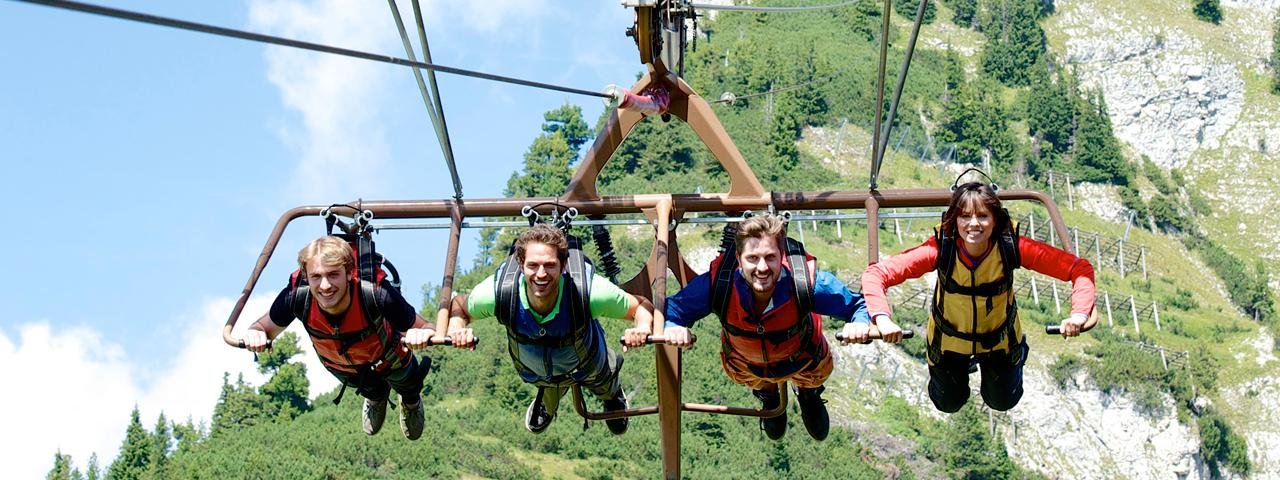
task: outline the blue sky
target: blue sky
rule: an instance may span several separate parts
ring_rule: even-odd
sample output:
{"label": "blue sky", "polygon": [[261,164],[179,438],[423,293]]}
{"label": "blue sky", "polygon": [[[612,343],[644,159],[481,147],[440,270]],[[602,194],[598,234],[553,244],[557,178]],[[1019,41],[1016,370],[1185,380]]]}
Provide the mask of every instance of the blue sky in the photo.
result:
{"label": "blue sky", "polygon": [[[19,479],[43,476],[58,448],[82,465],[94,451],[105,466],[116,455],[131,408],[136,404],[149,428],[162,408],[170,418],[208,418],[224,371],[253,373],[249,354],[223,346],[218,332],[278,216],[290,207],[365,199],[437,199],[454,194],[444,160],[409,69],[12,2],[0,2],[0,153],[10,232],[3,240],[9,274],[0,278],[0,362],[18,371],[0,401],[0,420],[6,427],[0,458]],[[435,63],[599,91],[611,83],[630,86],[641,68],[632,40],[622,34],[633,16],[616,1],[425,0],[427,27]],[[543,113],[568,101],[582,106],[590,123],[604,108],[599,99],[440,74],[440,91],[466,198],[497,198],[541,125]],[[172,17],[403,57],[404,52],[386,3],[330,0],[244,0],[236,2],[167,2],[138,0],[97,3]],[[379,249],[393,259],[404,277],[407,297],[418,305],[423,282],[440,282],[444,231],[389,231],[379,235]],[[294,221],[257,288],[242,326],[261,314],[292,268],[297,247],[323,230],[320,219]],[[335,384],[312,362],[313,385],[326,390]],[[468,265],[474,252],[474,235],[467,236],[460,264]],[[398,1],[407,21],[412,19],[409,0]]]}

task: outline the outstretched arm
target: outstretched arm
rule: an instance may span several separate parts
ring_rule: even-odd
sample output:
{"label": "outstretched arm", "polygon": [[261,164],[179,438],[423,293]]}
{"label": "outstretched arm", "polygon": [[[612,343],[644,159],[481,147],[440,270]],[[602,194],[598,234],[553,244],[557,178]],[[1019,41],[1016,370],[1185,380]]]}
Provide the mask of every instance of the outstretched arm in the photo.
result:
{"label": "outstretched arm", "polygon": [[1025,237],[1020,237],[1019,248],[1022,266],[1049,276],[1072,283],[1071,308],[1071,315],[1060,323],[1061,333],[1064,337],[1076,336],[1096,325],[1097,317],[1094,307],[1096,291],[1093,267],[1089,261],[1045,243]]}
{"label": "outstretched arm", "polygon": [[645,298],[632,295],[628,295],[630,298],[627,317],[634,320],[634,324],[632,328],[627,329],[624,333],[624,352],[628,348],[637,348],[645,345],[645,339],[653,332],[653,307],[649,300]]}

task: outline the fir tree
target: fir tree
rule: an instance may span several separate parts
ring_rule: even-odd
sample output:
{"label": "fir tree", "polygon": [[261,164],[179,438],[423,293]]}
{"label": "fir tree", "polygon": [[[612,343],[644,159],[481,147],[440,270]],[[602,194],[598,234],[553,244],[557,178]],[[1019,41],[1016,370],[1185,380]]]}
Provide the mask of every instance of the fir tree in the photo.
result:
{"label": "fir tree", "polygon": [[162,411],[158,417],[156,425],[150,437],[151,443],[148,455],[148,475],[152,478],[163,478],[165,464],[169,455],[172,442],[172,436],[170,426]]}
{"label": "fir tree", "polygon": [[142,478],[147,471],[154,445],[151,437],[141,425],[139,412],[136,405],[131,414],[131,419],[126,431],[126,435],[117,458],[113,461],[108,469],[108,476],[113,480],[132,480]]}
{"label": "fir tree", "polygon": [[544,123],[541,129],[547,134],[560,134],[573,151],[577,152],[583,144],[594,136],[583,119],[580,106],[566,103],[560,107],[544,113]]}
{"label": "fir tree", "polygon": [[977,0],[949,0],[948,5],[953,9],[953,16],[952,21],[957,25],[963,27],[973,27],[975,18],[977,13]]}
{"label": "fir tree", "polygon": [[[913,22],[919,7],[920,0],[893,0],[893,7],[897,14]],[[923,24],[931,24],[935,20],[937,7],[929,0],[923,0],[928,2],[925,8]]]}
{"label": "fir tree", "polygon": [[951,472],[950,478],[979,480],[1000,479],[1011,480],[1018,477],[1018,469],[1009,458],[1003,442],[999,437],[990,435],[986,427],[987,419],[970,403],[949,417],[948,431],[943,437],[942,458]]}
{"label": "fir tree", "polygon": [[265,397],[260,396],[253,387],[245,382],[242,375],[237,377],[237,382],[233,384],[229,382],[229,374],[224,373],[224,383],[214,410],[211,431],[211,435],[217,435],[224,432],[263,423],[272,417],[266,413],[268,403]]}
{"label": "fir tree", "polygon": [[308,400],[309,382],[306,376],[305,364],[288,361],[302,352],[298,344],[297,335],[292,332],[286,332],[274,340],[272,349],[258,355],[259,372],[270,375],[269,380],[258,390],[267,400],[269,412],[285,420],[291,419],[302,413],[310,410],[311,406]]}
{"label": "fir tree", "polygon": [[86,466],[85,475],[86,480],[100,480],[102,474],[98,458],[96,452],[91,454],[90,458]]}
{"label": "fir tree", "polygon": [[1113,183],[1119,185],[1127,185],[1132,174],[1131,168],[1124,158],[1114,135],[1103,94],[1099,91],[1090,95],[1079,104],[1079,121],[1076,133],[1077,147],[1074,170],[1080,181]]}
{"label": "fir tree", "polygon": [[62,454],[60,450],[55,453],[54,466],[46,476],[46,480],[83,480],[83,476],[74,466],[70,455]]}
{"label": "fir tree", "polygon": [[1270,64],[1272,80],[1271,90],[1273,94],[1280,95],[1280,15],[1276,15],[1273,31],[1273,50],[1270,59]]}
{"label": "fir tree", "polygon": [[1193,11],[1196,17],[1203,21],[1215,24],[1220,24],[1222,17],[1222,13],[1219,0],[1195,0],[1195,4]]}
{"label": "fir tree", "polygon": [[1076,114],[1073,100],[1066,81],[1053,81],[1047,60],[1042,58],[1031,71],[1031,80],[1027,103],[1027,119],[1030,133],[1042,139],[1049,144],[1048,153],[1054,154],[1067,152],[1071,136],[1073,120]]}
{"label": "fir tree", "polygon": [[1012,164],[1016,146],[1004,119],[1006,115],[995,92],[999,89],[988,80],[980,79],[960,87],[945,108],[942,128],[937,137],[945,143],[956,143],[955,161],[982,165],[985,159],[990,159],[995,166],[1006,168]]}
{"label": "fir tree", "polygon": [[1040,0],[998,0],[988,4],[991,22],[984,31],[988,41],[982,55],[982,63],[983,71],[1008,86],[1026,86],[1029,82],[1031,69],[1045,52],[1045,35],[1038,22],[1041,12]]}

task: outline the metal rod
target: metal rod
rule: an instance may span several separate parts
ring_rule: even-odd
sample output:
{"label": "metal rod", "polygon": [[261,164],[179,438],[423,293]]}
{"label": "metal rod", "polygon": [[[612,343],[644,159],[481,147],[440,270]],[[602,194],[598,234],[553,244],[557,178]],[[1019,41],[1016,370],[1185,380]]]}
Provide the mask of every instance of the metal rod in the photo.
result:
{"label": "metal rod", "polygon": [[875,113],[873,135],[871,162],[871,169],[869,183],[869,188],[873,191],[877,189],[878,166],[874,160],[880,157],[878,153],[880,142],[885,84],[885,76],[887,60],[887,52],[890,23],[891,0],[884,0],[882,13],[883,17],[882,33],[880,45],[880,53],[879,58],[876,103],[873,109]]}
{"label": "metal rod", "polygon": [[[431,97],[435,102],[435,112],[441,122],[435,122],[436,136],[440,138],[440,147],[444,147],[444,160],[449,166],[449,173],[453,178],[453,197],[462,199],[462,181],[458,176],[457,162],[453,158],[453,141],[449,139],[449,123],[444,120],[444,105],[440,104],[440,86],[435,81],[435,72],[426,69],[426,79],[431,87]],[[422,20],[422,10],[419,0],[413,0],[413,22],[417,22],[417,36],[422,45],[422,60],[431,63],[431,46],[426,39],[426,25]]]}
{"label": "metal rod", "polygon": [[482,79],[602,98],[611,98],[611,96],[603,93],[469,70],[408,60],[396,57],[313,43],[199,23],[119,9],[63,0],[13,0],[20,2],[34,4],[121,19],[234,38],[314,51],[385,63],[414,67]]}
{"label": "metal rod", "polygon": [[[928,1],[920,0],[919,6],[903,61],[901,65],[889,113],[884,127],[885,131],[878,139],[881,143],[876,152],[878,156],[873,159],[872,185],[875,185],[893,126],[901,96],[908,73],[919,31],[921,26]],[[886,22],[890,14],[886,10]],[[887,43],[887,31],[885,40]]]}

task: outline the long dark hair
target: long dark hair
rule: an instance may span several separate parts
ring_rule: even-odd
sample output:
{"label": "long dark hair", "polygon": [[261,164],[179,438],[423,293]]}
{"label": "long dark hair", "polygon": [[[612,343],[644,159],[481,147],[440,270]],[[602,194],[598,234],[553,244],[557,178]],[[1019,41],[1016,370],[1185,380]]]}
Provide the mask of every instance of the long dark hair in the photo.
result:
{"label": "long dark hair", "polygon": [[975,199],[991,212],[995,221],[992,236],[996,237],[1006,232],[1011,227],[1012,223],[1009,213],[1004,208],[994,189],[990,185],[980,182],[968,182],[955,187],[947,210],[943,213],[941,230],[944,234],[958,239],[957,217],[962,213],[964,205]]}

